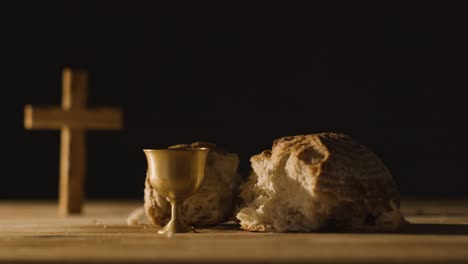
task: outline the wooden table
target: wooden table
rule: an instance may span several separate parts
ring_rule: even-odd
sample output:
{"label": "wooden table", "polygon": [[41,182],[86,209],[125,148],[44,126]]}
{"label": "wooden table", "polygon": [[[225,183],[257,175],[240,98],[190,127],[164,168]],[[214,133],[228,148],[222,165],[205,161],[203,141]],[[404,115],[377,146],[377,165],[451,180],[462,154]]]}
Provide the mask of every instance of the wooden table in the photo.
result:
{"label": "wooden table", "polygon": [[20,202],[0,201],[0,263],[161,263],[165,262],[178,263],[254,263],[308,262],[319,263],[468,263],[468,200],[408,200],[402,202],[402,209],[408,220],[414,224],[402,234],[347,234],[329,233],[293,234],[251,233],[238,230],[236,225],[228,224],[212,228],[200,229],[198,234],[176,234],[172,239],[156,234],[156,227],[148,225],[126,226],[126,218],[131,211],[139,206],[142,202],[87,202],[84,215],[65,218],[56,217],[56,204],[51,202]]}

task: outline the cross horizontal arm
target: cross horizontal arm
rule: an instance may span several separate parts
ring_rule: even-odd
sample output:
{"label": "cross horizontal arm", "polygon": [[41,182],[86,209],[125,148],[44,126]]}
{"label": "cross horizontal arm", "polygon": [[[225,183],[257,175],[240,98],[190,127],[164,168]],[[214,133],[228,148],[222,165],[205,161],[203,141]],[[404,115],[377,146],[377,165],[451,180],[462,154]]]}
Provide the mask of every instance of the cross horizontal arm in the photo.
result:
{"label": "cross horizontal arm", "polygon": [[59,129],[65,126],[72,128],[77,128],[101,130],[113,130],[120,129],[122,125],[122,111],[118,108],[106,108],[84,109],[76,109],[64,110],[58,107],[34,107],[31,105],[25,105],[25,115],[24,124],[26,129]]}

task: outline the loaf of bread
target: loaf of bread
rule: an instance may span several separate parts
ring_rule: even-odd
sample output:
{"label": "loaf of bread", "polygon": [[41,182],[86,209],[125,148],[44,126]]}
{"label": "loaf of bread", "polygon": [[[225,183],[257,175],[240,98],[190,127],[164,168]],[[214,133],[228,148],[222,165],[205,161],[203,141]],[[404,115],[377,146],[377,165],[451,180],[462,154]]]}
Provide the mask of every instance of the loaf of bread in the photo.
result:
{"label": "loaf of bread", "polygon": [[[226,152],[214,144],[205,142],[197,142],[190,145],[186,144],[175,145],[169,148],[197,148],[204,147],[209,148],[209,153],[207,158],[205,179],[198,191],[187,199],[182,206],[182,217],[185,222],[190,225],[213,225],[224,221],[233,214],[233,209],[241,178],[237,171],[240,157],[236,154]],[[164,225],[170,220],[171,214],[171,205],[165,198],[159,195],[155,189],[151,186],[147,176],[145,184],[145,200],[144,207],[147,216],[153,224]]]}
{"label": "loaf of bread", "polygon": [[241,193],[242,205],[237,215],[242,228],[249,231],[290,232],[307,232],[329,230],[360,232],[389,232],[398,230],[404,220],[399,210],[399,191],[390,173],[381,161],[372,151],[346,135],[331,133],[323,133],[280,138],[274,141],[272,149],[252,157],[250,161],[253,170]]}

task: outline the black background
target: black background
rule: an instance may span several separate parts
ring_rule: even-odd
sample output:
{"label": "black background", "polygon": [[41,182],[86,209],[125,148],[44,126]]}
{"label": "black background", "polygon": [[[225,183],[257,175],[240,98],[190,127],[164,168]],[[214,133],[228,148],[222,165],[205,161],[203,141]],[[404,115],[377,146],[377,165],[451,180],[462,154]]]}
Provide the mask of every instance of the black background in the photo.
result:
{"label": "black background", "polygon": [[463,2],[442,1],[434,2],[360,2],[354,1],[299,4],[284,0],[281,4],[234,2],[224,4],[181,2],[169,7],[160,3],[129,1],[16,2],[0,6],[1,162],[0,198],[56,198],[58,185],[59,131],[27,131],[23,129],[23,108],[25,104],[42,105],[59,105],[61,101],[61,71],[63,67],[80,67],[90,70],[88,106],[121,106],[124,110],[124,128],[121,132],[97,131],[87,132],[88,158],[87,196],[91,198],[141,198],[146,164],[141,148],[158,147],[201,140],[214,142],[241,156],[241,173],[248,174],[250,156],[270,147],[273,140],[282,136],[330,131],[347,133],[374,149],[393,174],[404,196],[460,196],[468,193],[468,141],[466,123],[467,29],[466,25],[467,5]]}

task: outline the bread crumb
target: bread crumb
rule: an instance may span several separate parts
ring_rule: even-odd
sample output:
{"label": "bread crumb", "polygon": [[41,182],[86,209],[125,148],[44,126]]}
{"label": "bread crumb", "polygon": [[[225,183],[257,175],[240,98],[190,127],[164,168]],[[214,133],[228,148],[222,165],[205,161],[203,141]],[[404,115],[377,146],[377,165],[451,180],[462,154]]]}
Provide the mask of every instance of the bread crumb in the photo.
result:
{"label": "bread crumb", "polygon": [[127,225],[131,226],[138,225],[142,217],[144,217],[145,214],[144,207],[138,207],[130,213],[126,220],[127,224]]}

